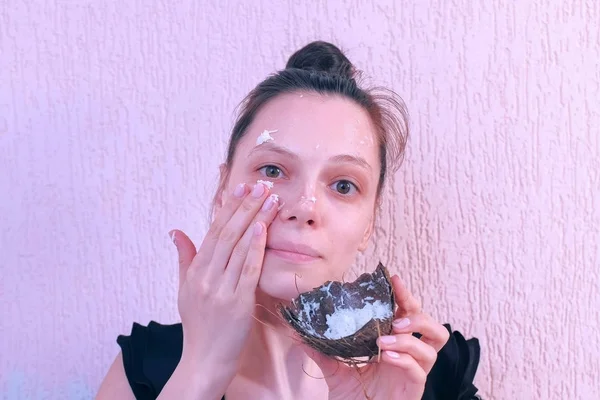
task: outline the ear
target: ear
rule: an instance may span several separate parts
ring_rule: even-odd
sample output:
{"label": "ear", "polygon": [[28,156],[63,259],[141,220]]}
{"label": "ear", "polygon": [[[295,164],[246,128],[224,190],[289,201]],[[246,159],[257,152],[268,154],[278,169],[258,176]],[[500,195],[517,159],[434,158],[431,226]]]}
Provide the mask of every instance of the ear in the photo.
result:
{"label": "ear", "polygon": [[363,237],[358,249],[360,252],[364,252],[368,246],[368,244],[374,230],[375,221],[375,217],[374,214],[373,214],[367,227],[365,230]]}

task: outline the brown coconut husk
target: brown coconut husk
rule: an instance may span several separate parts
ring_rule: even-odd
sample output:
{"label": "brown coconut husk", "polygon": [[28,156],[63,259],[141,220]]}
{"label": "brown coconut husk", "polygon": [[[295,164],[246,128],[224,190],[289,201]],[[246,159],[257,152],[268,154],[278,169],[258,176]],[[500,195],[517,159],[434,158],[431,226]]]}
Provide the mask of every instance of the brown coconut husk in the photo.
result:
{"label": "brown coconut husk", "polygon": [[[394,294],[389,272],[380,262],[374,272],[361,274],[354,282],[345,283],[334,281],[328,281],[324,284],[310,291],[301,294],[293,300],[290,306],[280,305],[279,310],[281,314],[288,323],[298,334],[304,343],[325,355],[335,357],[344,362],[355,365],[359,363],[370,362],[359,359],[366,357],[370,359],[378,355],[379,351],[376,341],[379,336],[391,334],[395,303]],[[326,317],[331,314],[337,309],[360,309],[369,303],[373,303],[378,300],[390,308],[390,317],[383,319],[372,319],[353,334],[339,339],[330,339],[324,336],[328,328]],[[302,312],[303,305],[318,303],[319,307],[308,315]]]}

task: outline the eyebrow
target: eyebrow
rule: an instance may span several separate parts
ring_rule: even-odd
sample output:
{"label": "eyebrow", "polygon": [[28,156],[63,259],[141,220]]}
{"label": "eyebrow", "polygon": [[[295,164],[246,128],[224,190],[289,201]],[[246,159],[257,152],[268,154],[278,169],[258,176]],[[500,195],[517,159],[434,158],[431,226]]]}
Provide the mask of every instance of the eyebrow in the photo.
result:
{"label": "eyebrow", "polygon": [[[286,148],[272,143],[265,143],[255,148],[248,154],[247,158],[251,157],[255,153],[261,151],[269,151],[274,152],[292,160],[298,160],[299,158],[297,154]],[[349,163],[354,164],[360,167],[368,170],[372,169],[369,163],[365,159],[361,157],[348,154],[341,154],[331,157],[329,160],[333,162],[342,163]]]}

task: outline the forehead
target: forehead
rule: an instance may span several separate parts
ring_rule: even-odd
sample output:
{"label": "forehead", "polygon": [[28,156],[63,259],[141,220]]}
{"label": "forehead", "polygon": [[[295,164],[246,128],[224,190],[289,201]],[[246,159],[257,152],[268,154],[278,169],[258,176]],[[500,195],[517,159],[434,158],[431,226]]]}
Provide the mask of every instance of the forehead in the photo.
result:
{"label": "forehead", "polygon": [[256,139],[264,130],[277,131],[271,134],[275,143],[287,146],[296,147],[298,151],[318,148],[324,151],[346,153],[359,153],[367,158],[376,146],[375,128],[367,111],[350,99],[338,95],[301,92],[283,94],[269,101],[257,114],[248,129],[240,145],[249,149],[257,145]]}

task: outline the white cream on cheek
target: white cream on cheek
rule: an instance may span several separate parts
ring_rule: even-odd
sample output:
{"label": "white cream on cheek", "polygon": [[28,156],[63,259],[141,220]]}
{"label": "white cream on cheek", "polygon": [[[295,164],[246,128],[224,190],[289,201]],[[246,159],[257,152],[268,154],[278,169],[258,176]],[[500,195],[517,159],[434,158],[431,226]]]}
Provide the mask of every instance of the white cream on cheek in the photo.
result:
{"label": "white cream on cheek", "polygon": [[257,180],[257,183],[261,183],[268,187],[270,189],[272,189],[274,185],[274,183],[270,181],[261,180]]}

